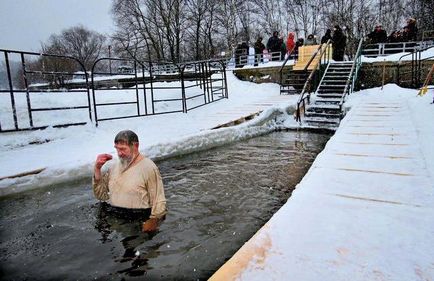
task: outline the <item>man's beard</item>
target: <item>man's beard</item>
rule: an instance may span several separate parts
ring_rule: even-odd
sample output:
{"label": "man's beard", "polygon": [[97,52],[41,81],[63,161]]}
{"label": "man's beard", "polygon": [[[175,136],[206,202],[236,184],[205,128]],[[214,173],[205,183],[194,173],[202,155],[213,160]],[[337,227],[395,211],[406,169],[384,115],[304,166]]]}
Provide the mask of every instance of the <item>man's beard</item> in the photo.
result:
{"label": "man's beard", "polygon": [[128,167],[131,163],[132,162],[133,156],[129,156],[131,157],[119,157],[119,162],[122,169],[123,170],[127,169]]}

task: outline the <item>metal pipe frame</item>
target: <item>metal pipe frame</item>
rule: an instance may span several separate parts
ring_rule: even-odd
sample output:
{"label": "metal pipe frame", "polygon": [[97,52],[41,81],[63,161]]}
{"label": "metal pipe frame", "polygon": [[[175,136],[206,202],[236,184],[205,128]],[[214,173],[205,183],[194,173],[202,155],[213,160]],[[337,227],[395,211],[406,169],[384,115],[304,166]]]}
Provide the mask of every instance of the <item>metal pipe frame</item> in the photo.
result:
{"label": "metal pipe frame", "polygon": [[[92,119],[90,101],[90,94],[87,81],[87,74],[83,63],[74,57],[23,51],[0,49],[0,53],[3,53],[4,57],[8,82],[8,90],[0,90],[0,94],[5,93],[9,93],[11,103],[11,107],[13,122],[13,128],[6,128],[0,119],[0,133],[18,131],[37,130],[45,128],[50,126],[55,127],[62,127],[84,123],[82,122],[71,122],[59,124],[55,123],[50,125],[35,125],[34,123],[33,112],[41,112],[61,110],[88,109],[90,122]],[[67,76],[73,76],[74,72],[59,71],[31,70],[27,69],[26,56],[31,56],[39,59],[44,58],[51,58],[74,62],[76,70],[85,72],[86,79],[86,83],[83,90],[74,90],[66,88],[59,90],[49,90],[45,89],[35,90],[35,86],[32,86],[29,82],[32,75],[50,75],[55,78]],[[83,105],[56,107],[33,108],[31,100],[32,93],[50,93],[67,92],[85,93],[87,96],[87,105]],[[22,80],[24,85],[22,89],[18,89],[14,88],[10,62],[10,54],[19,56],[20,60],[20,67],[19,71],[22,75]],[[26,101],[25,109],[28,116],[28,124],[22,120],[19,120],[17,114],[16,93],[25,93]]]}

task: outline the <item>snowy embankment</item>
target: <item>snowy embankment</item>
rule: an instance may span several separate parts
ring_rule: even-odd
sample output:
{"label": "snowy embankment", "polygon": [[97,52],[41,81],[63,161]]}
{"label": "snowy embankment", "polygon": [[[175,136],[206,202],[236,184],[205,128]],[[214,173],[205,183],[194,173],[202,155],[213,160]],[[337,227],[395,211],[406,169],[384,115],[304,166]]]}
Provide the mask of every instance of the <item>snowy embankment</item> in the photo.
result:
{"label": "snowy embankment", "polygon": [[[58,184],[86,177],[90,177],[92,173],[94,160],[99,153],[109,153],[115,156],[115,151],[113,147],[113,138],[118,131],[125,129],[132,129],[140,136],[140,150],[150,158],[157,160],[211,148],[268,133],[276,129],[279,123],[288,117],[292,118],[297,97],[291,97],[288,102],[263,107],[264,111],[260,115],[249,121],[237,126],[211,130],[215,126],[231,121],[228,112],[238,111],[244,106],[252,106],[253,103],[260,104],[269,99],[279,97],[279,85],[270,83],[258,85],[250,82],[240,81],[228,71],[229,99],[224,99],[212,104],[201,107],[186,114],[178,113],[101,122],[98,128],[91,124],[83,126],[64,128],[50,128],[40,131],[10,133],[1,135],[0,142],[0,179],[0,195],[4,195],[30,189]],[[17,177],[10,177],[16,174],[42,170],[40,173]],[[48,114],[46,118],[54,118]],[[44,117],[38,116],[42,122]]]}

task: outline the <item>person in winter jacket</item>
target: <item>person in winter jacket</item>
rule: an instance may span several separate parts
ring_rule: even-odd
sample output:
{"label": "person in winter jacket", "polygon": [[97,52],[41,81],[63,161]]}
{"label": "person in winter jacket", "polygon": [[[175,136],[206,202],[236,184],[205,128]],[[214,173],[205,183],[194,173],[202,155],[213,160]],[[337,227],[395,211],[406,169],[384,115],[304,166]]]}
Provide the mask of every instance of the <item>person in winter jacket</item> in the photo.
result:
{"label": "person in winter jacket", "polygon": [[417,39],[417,37],[418,29],[416,25],[416,21],[414,18],[411,18],[407,19],[407,24],[404,28],[403,35],[403,39],[406,41],[416,41]]}
{"label": "person in winter jacket", "polygon": [[272,37],[270,37],[267,43],[267,48],[269,53],[274,53],[276,54],[271,54],[272,56],[272,60],[279,60],[280,54],[278,55],[275,53],[279,52],[279,53],[281,52],[281,48],[282,42],[280,41],[278,35],[280,34],[276,31],[274,31]]}
{"label": "person in winter jacket", "polygon": [[332,29],[327,29],[326,33],[325,34],[321,39],[321,44],[327,43],[327,41],[332,39],[331,30]]}
{"label": "person in winter jacket", "polygon": [[317,45],[317,42],[315,36],[313,34],[309,34],[305,42],[305,45]]}
{"label": "person in winter jacket", "polygon": [[383,29],[381,25],[377,25],[374,30],[370,33],[369,32],[368,38],[370,39],[370,43],[372,44],[385,43],[387,40],[387,34],[385,30]]}
{"label": "person in winter jacket", "polygon": [[335,25],[334,30],[332,37],[332,42],[333,52],[332,56],[334,61],[343,61],[344,59],[344,53],[346,45],[346,37],[343,32],[339,25]]}
{"label": "person in winter jacket", "polygon": [[243,41],[237,45],[237,47],[235,50],[235,66],[236,68],[240,68],[244,66],[247,62],[248,58],[247,57],[249,53],[249,47],[247,43]]}
{"label": "person in winter jacket", "polygon": [[289,34],[286,42],[287,54],[289,54],[293,53],[295,47],[294,34],[295,33],[290,32]]}
{"label": "person in winter jacket", "polygon": [[304,44],[304,38],[301,38],[297,39],[297,40],[295,44],[294,52],[292,53],[294,53],[294,57],[296,57],[297,59],[299,51],[299,47],[303,46]]}
{"label": "person in winter jacket", "polygon": [[280,56],[280,60],[286,59],[285,58],[285,56],[287,52],[287,48],[283,36],[281,36],[279,37],[280,49],[281,54]]}
{"label": "person in winter jacket", "polygon": [[255,52],[255,64],[253,65],[257,66],[260,60],[261,64],[263,61],[263,52],[265,48],[265,46],[262,42],[263,38],[262,37],[258,37],[257,41],[256,41],[254,46]]}

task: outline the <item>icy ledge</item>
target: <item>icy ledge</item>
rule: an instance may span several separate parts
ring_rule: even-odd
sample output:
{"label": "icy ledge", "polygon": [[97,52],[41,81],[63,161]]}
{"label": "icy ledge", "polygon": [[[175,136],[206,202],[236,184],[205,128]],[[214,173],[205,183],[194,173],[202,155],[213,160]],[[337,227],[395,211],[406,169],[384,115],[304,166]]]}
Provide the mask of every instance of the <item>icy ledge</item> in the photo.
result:
{"label": "icy ledge", "polygon": [[[251,138],[269,133],[287,124],[289,120],[293,120],[293,114],[296,110],[294,105],[286,106],[273,106],[262,112],[258,117],[237,126],[199,132],[169,142],[161,143],[142,148],[141,152],[156,161],[165,159],[194,152],[207,150],[211,148],[220,146]],[[0,196],[3,196],[37,188],[40,188],[69,182],[90,177],[93,169],[93,162],[81,162],[77,161],[71,165],[64,165],[60,168],[48,167],[43,171],[38,174],[6,179],[0,181]]]}

